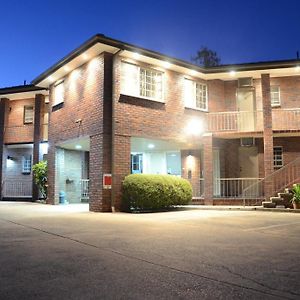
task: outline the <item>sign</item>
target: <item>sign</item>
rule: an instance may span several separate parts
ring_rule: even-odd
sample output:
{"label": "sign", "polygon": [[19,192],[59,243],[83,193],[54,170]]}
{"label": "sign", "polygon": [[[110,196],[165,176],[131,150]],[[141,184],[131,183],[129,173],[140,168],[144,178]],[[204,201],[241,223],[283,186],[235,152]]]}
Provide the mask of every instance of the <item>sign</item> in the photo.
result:
{"label": "sign", "polygon": [[110,174],[103,174],[103,188],[106,189],[111,189],[112,183],[112,175]]}

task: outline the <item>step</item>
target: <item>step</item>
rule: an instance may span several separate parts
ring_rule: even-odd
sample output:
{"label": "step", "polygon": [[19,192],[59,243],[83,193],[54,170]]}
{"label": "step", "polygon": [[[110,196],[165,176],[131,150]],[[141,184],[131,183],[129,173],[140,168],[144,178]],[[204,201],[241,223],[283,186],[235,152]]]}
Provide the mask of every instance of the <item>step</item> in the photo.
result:
{"label": "step", "polygon": [[280,197],[270,197],[270,202],[274,203],[276,206],[279,205],[284,205],[284,200]]}
{"label": "step", "polygon": [[263,201],[262,204],[263,207],[266,208],[275,208],[276,207],[276,203],[274,203],[270,201]]}
{"label": "step", "polygon": [[292,208],[292,206],[291,199],[293,198],[293,194],[291,193],[278,193],[278,197],[279,195],[283,200],[283,204],[286,208],[290,207],[288,208]]}

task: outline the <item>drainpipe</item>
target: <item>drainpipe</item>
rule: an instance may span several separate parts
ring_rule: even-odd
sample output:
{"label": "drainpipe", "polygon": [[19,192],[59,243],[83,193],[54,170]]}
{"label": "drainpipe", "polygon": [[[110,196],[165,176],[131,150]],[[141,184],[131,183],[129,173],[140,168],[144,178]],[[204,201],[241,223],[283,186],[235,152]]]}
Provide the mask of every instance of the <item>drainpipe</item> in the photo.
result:
{"label": "drainpipe", "polygon": [[115,97],[116,99],[115,82],[116,79],[114,67],[115,63],[115,58],[124,50],[120,48],[114,55],[113,53],[112,66],[112,132],[111,151],[111,160],[112,180],[111,199],[111,208],[112,212],[115,212],[115,192],[114,185],[115,179],[114,177],[115,171],[114,155],[115,143]]}

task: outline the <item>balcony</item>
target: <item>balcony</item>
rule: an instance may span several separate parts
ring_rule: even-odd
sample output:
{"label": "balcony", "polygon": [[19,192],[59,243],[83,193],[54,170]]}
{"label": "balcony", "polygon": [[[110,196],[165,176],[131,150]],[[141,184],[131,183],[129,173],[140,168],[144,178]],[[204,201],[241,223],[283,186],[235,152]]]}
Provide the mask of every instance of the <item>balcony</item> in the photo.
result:
{"label": "balcony", "polygon": [[272,112],[272,122],[273,130],[280,131],[300,130],[300,109],[298,108],[293,108],[291,109],[273,109]]}
{"label": "balcony", "polygon": [[207,130],[210,132],[255,132],[263,130],[263,115],[262,111],[234,111],[230,112],[207,113]]}

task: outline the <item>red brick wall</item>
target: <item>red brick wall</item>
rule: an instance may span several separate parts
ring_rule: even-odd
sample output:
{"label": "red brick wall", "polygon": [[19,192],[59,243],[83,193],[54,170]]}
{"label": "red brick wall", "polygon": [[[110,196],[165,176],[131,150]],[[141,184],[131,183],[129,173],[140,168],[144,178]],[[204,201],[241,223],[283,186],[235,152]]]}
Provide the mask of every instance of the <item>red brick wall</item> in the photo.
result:
{"label": "red brick wall", "polygon": [[21,99],[17,100],[9,101],[9,105],[10,109],[8,114],[7,125],[5,132],[5,143],[24,143],[33,142],[33,132],[34,124],[24,124],[23,122],[24,110],[24,106],[34,106],[34,99]]}

